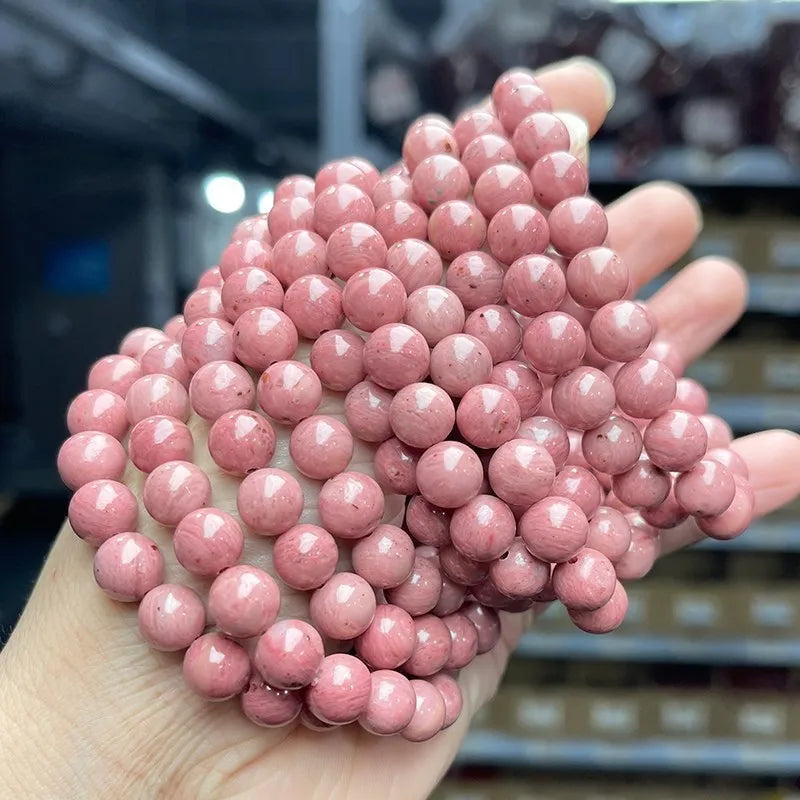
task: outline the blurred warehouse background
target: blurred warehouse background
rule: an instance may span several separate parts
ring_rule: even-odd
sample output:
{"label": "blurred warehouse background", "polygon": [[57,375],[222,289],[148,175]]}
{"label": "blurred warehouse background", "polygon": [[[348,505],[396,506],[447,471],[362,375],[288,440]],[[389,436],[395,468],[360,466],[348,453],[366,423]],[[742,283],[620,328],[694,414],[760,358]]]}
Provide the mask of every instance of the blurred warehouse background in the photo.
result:
{"label": "blurred warehouse background", "polygon": [[[800,427],[800,1],[542,2],[535,0],[82,0],[0,0],[0,192],[3,289],[0,298],[0,530],[7,541],[0,591],[0,627],[8,633],[63,516],[67,498],[54,469],[55,451],[66,433],[61,411],[84,384],[87,367],[137,324],[161,324],[176,311],[200,272],[214,263],[239,217],[270,209],[274,182],[289,172],[313,173],[324,159],[358,152],[383,168],[396,159],[407,122],[428,109],[452,116],[484,95],[502,69],[589,54],[604,63],[619,84],[616,104],[590,155],[594,193],[609,201],[640,181],[662,178],[684,182],[696,192],[708,218],[692,257],[713,252],[738,259],[752,275],[748,313],[725,341],[693,370],[713,391],[713,406],[742,434],[765,426]],[[484,714],[440,796],[449,800],[480,800],[791,797],[800,769],[800,504],[766,520],[722,551],[699,550],[669,559],[632,592],[632,613],[623,630],[600,641],[572,631],[557,614],[526,638],[497,702]]]}

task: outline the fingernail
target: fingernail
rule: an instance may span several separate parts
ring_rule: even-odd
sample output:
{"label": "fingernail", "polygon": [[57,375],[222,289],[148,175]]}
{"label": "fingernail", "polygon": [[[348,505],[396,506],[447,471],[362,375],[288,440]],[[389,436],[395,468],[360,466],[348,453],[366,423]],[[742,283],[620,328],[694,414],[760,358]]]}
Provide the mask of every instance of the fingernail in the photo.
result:
{"label": "fingernail", "polygon": [[580,158],[586,153],[589,136],[588,124],[581,116],[572,112],[564,111],[558,111],[553,113],[564,123],[568,130],[570,138],[570,152],[574,155]]}
{"label": "fingernail", "polygon": [[615,82],[610,72],[600,63],[592,59],[582,56],[578,56],[570,60],[570,63],[575,64],[582,65],[592,69],[597,73],[603,84],[606,102],[606,111],[610,110],[615,102],[616,92]]}

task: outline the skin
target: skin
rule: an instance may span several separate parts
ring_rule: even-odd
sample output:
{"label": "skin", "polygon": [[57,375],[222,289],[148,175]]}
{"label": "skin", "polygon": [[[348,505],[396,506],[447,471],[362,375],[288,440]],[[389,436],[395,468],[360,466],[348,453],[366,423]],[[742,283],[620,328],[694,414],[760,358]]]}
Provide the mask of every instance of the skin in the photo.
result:
{"label": "skin", "polygon": [[[531,616],[503,616],[503,637],[495,651],[479,657],[460,675],[465,711],[454,726],[421,746],[396,737],[376,738],[354,725],[322,735],[297,727],[266,731],[249,724],[235,703],[209,703],[186,690],[179,670],[180,655],[151,651],[138,637],[133,606],[110,602],[94,586],[91,567],[92,551],[64,525],[49,556],[27,608],[0,659],[0,780],[8,797],[181,798],[254,798],[290,796],[312,800],[360,800],[374,797],[377,787],[386,800],[424,799],[449,766],[476,710],[494,695],[509,654]],[[637,289],[674,263],[691,246],[702,225],[698,204],[684,189],[667,183],[654,183],[636,189],[609,207],[610,243],[630,266]],[[704,258],[689,265],[654,297],[650,306],[658,321],[660,335],[669,338],[687,359],[697,358],[733,324],[744,309],[747,290],[743,271],[727,259]],[[768,431],[739,439],[733,446],[748,464],[756,498],[756,513],[762,516],[794,498],[800,491],[800,437],[785,431]],[[603,72],[583,59],[543,69],[539,79],[556,108],[581,116],[591,134],[600,126],[614,98]],[[673,551],[700,538],[699,530],[689,521],[664,535],[664,551]],[[222,509],[233,511],[236,482],[214,473],[214,499]],[[195,417],[190,421],[200,462],[207,467],[206,424]],[[369,449],[358,445],[351,468],[368,470]],[[304,614],[300,595],[285,598],[284,614]],[[273,465],[288,469],[286,441],[278,442]],[[319,413],[342,415],[341,401],[328,396]],[[168,545],[164,531],[144,524],[141,531]],[[314,522],[315,498],[307,490],[305,520]],[[573,133],[574,152],[586,160],[586,142]],[[262,556],[257,565],[269,570],[269,556]],[[171,548],[164,546],[165,561],[173,558]]]}

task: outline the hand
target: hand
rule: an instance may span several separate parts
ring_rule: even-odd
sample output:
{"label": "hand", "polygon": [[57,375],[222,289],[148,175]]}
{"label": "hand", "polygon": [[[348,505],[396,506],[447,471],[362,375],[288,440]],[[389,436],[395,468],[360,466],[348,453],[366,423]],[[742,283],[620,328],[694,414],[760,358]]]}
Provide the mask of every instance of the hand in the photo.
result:
{"label": "hand", "polygon": [[[92,575],[92,550],[64,526],[46,563],[23,617],[1,656],[0,784],[8,795],[44,798],[231,798],[294,797],[356,800],[380,795],[388,800],[425,798],[450,765],[475,711],[494,694],[510,653],[530,616],[503,615],[503,637],[495,651],[477,658],[460,676],[466,709],[457,723],[425,744],[415,745],[399,737],[375,738],[354,724],[325,734],[315,734],[300,726],[271,730],[256,727],[244,718],[235,702],[212,704],[192,694],[184,685],[180,670],[181,654],[153,652],[137,635],[135,606],[112,602],[95,587]],[[610,242],[630,268],[637,289],[669,267],[689,249],[701,227],[700,211],[690,194],[677,186],[659,182],[634,190],[608,208]],[[689,265],[651,300],[650,307],[658,320],[660,335],[676,347],[687,362],[704,353],[734,324],[744,308],[747,290],[743,270],[725,259],[704,258]],[[800,438],[789,432],[771,431],[739,439],[733,446],[747,461],[756,495],[756,514],[763,515],[792,499],[800,490]],[[545,68],[538,77],[557,109],[574,113],[587,122],[589,136],[600,127],[613,98],[603,73],[585,60]],[[210,460],[205,444],[207,425],[195,416],[190,423],[198,460],[213,478],[213,504],[234,513],[237,481],[222,475]],[[149,521],[141,530],[161,544],[169,577],[180,574],[166,530]],[[666,553],[701,538],[696,526],[688,522],[663,536]],[[264,541],[250,541],[244,560],[270,569]],[[305,597],[285,596],[281,613],[300,617],[305,611]],[[302,519],[316,522],[314,485],[300,476],[308,505]],[[359,446],[351,468],[370,473],[370,448]],[[586,158],[588,136],[582,139],[580,119],[572,127],[575,152]],[[285,436],[272,464],[293,471]],[[342,415],[341,396],[327,396],[323,413]],[[126,477],[133,490],[141,492],[141,476],[130,466]],[[401,521],[402,501],[387,504]]]}

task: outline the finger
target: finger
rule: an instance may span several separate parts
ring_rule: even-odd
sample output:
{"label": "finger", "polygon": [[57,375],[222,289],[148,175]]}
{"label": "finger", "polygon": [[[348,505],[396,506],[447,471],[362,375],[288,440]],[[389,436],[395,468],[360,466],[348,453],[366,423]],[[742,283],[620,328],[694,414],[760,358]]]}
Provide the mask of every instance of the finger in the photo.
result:
{"label": "finger", "polygon": [[617,251],[631,272],[631,290],[634,294],[645,284],[671,266],[688,251],[702,227],[702,215],[696,200],[685,188],[666,182],[652,182],[629,192],[607,208],[609,246]]}
{"label": "finger", "polygon": [[[746,460],[750,474],[750,481],[755,493],[755,516],[760,517],[777,509],[796,498],[800,492],[800,472],[795,468],[800,458],[800,436],[790,431],[772,430],[746,436],[734,441],[731,447]],[[662,532],[662,556],[703,539],[704,535],[691,518],[677,528]]]}

